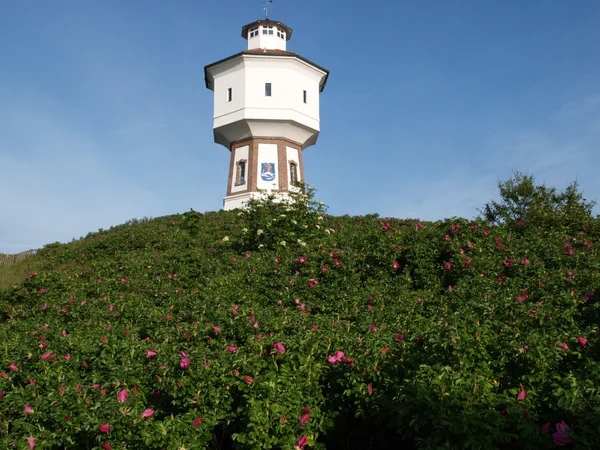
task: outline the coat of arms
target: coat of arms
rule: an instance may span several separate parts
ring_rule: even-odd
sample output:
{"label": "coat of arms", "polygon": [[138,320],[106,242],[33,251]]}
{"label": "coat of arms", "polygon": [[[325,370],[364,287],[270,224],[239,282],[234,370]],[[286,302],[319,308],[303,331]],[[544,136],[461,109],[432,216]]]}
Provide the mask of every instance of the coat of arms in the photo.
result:
{"label": "coat of arms", "polygon": [[267,181],[273,181],[275,178],[275,163],[267,162],[269,163],[261,163],[261,176],[262,180]]}

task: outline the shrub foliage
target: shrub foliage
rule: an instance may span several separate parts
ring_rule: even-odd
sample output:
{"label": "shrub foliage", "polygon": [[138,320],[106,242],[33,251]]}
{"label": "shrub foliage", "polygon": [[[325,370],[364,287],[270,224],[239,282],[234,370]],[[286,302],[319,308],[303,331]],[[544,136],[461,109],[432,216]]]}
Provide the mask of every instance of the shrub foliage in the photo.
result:
{"label": "shrub foliage", "polygon": [[68,244],[50,244],[37,254],[44,264],[20,284],[0,291],[0,446],[4,448],[173,449],[414,448],[509,448],[540,449],[566,445],[592,449],[600,446],[600,366],[598,281],[600,273],[598,220],[590,217],[572,226],[529,226],[526,232],[507,224],[454,218],[436,222],[326,215],[323,206],[301,191],[296,203],[254,202],[248,211],[186,214],[127,223]]}

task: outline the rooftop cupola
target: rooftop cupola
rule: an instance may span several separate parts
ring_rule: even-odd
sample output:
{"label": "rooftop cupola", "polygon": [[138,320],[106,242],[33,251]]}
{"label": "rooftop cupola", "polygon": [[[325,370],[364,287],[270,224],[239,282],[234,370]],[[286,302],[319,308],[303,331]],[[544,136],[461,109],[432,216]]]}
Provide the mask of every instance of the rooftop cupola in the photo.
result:
{"label": "rooftop cupola", "polygon": [[247,25],[242,28],[242,37],[248,40],[248,50],[257,49],[277,50],[286,51],[286,43],[291,37],[293,30],[280,22],[264,19],[266,20],[259,20]]}

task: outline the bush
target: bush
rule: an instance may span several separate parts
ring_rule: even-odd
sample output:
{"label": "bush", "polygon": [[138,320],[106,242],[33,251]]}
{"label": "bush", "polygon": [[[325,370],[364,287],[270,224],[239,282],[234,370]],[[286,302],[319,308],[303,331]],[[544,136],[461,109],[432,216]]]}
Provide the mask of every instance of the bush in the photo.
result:
{"label": "bush", "polygon": [[507,448],[543,449],[571,442],[580,449],[600,446],[600,387],[598,219],[590,219],[589,233],[567,234],[562,227],[522,231],[508,226],[455,218],[431,223],[379,217],[329,217],[309,193],[302,202],[287,204],[267,200],[253,203],[248,211],[190,213],[125,224],[65,245],[53,244],[39,253],[44,269],[0,293],[0,447],[5,448],[38,448],[186,449],[207,448],[265,449],[322,448]]}

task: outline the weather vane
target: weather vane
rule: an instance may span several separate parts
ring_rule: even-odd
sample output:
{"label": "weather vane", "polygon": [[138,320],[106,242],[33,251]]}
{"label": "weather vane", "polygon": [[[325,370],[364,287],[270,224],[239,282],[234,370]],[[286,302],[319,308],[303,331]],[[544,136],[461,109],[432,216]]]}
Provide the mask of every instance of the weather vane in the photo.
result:
{"label": "weather vane", "polygon": [[270,4],[273,3],[274,0],[268,0],[262,3],[265,5],[264,8],[267,21],[268,19],[268,9]]}

